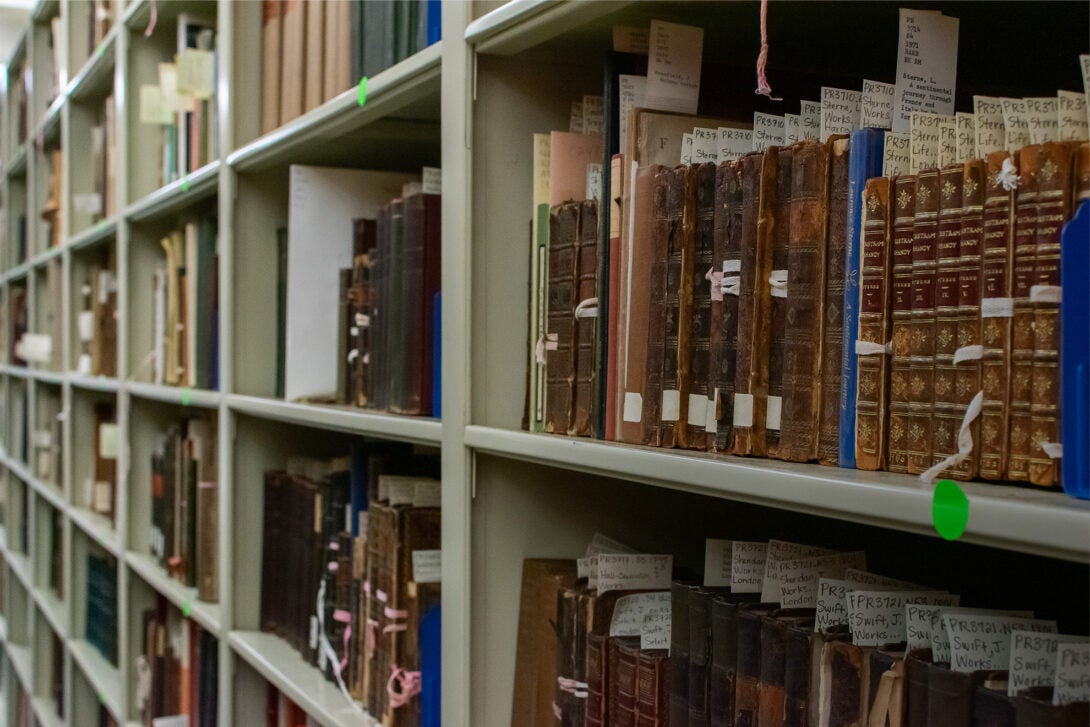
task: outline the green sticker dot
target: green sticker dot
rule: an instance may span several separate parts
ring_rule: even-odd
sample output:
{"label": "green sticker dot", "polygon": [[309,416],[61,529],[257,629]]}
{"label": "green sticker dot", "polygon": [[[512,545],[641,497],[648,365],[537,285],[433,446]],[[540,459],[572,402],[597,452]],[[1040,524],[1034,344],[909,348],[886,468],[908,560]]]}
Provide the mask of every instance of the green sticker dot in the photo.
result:
{"label": "green sticker dot", "polygon": [[967,497],[960,487],[954,482],[950,480],[940,480],[936,485],[933,495],[932,510],[933,523],[937,532],[946,540],[956,540],[963,534],[967,526],[969,515],[969,502]]}
{"label": "green sticker dot", "polygon": [[182,389],[181,402],[183,406],[189,406],[190,402],[190,390],[187,386]]}
{"label": "green sticker dot", "polygon": [[183,604],[182,612],[184,617],[189,618],[191,614],[191,606],[189,602]]}
{"label": "green sticker dot", "polygon": [[105,50],[105,46],[104,45],[100,45],[97,49],[97,56],[101,58],[104,54]]}
{"label": "green sticker dot", "polygon": [[189,192],[189,179],[188,174],[183,177],[182,184],[182,192]]}
{"label": "green sticker dot", "polygon": [[105,696],[103,692],[99,692],[98,697],[100,704],[104,704],[105,702]]}
{"label": "green sticker dot", "polygon": [[366,103],[367,89],[367,77],[365,76],[361,78],[358,86],[357,95],[358,105],[362,106]]}

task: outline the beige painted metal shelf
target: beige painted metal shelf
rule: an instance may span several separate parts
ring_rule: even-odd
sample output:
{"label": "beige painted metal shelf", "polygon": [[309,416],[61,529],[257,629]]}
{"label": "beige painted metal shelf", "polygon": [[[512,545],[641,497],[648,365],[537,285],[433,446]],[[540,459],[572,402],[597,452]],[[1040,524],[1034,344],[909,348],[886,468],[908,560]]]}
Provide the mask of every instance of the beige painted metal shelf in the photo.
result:
{"label": "beige painted metal shelf", "polygon": [[45,727],[64,727],[66,723],[57,715],[56,708],[56,703],[54,699],[46,697],[36,697],[32,699],[32,710],[39,723]]}
{"label": "beige painted metal shelf", "polygon": [[71,506],[68,510],[69,517],[76,526],[93,541],[116,558],[121,556],[121,543],[118,535],[108,519],[83,507]]}
{"label": "beige painted metal shelf", "polygon": [[197,596],[197,589],[188,587],[167,575],[153,557],[129,551],[126,555],[125,560],[129,567],[155,590],[174,604],[184,615],[191,616],[201,627],[210,632],[218,638],[222,636],[220,605],[200,601]]}
{"label": "beige painted metal shelf", "polygon": [[32,591],[34,601],[49,623],[54,632],[62,638],[66,638],[68,634],[68,606],[49,589],[36,587]]}
{"label": "beige painted metal shelf", "polygon": [[125,382],[122,387],[136,397],[167,403],[204,408],[218,408],[223,396],[219,391],[192,389],[188,387],[162,385],[137,382]]}
{"label": "beige painted metal shelf", "polygon": [[131,204],[125,211],[125,216],[132,221],[140,222],[177,212],[214,194],[218,186],[220,161],[214,160],[192,173],[187,173],[180,178],[160,188]]}
{"label": "beige painted metal shelf", "polygon": [[118,26],[113,26],[82,67],[71,80],[64,93],[71,99],[77,101],[106,93],[112,86],[116,54],[115,48],[119,31]]}
{"label": "beige painted metal shelf", "polygon": [[348,432],[378,438],[438,445],[441,439],[442,426],[439,420],[427,417],[413,417],[382,413],[349,406],[308,404],[259,397],[231,394],[226,397],[228,407],[237,413],[289,423]]}
{"label": "beige painted metal shelf", "polygon": [[117,721],[122,722],[126,714],[121,699],[122,687],[119,669],[107,661],[95,647],[85,640],[69,639],[68,646],[74,660],[92,686],[100,700]]}

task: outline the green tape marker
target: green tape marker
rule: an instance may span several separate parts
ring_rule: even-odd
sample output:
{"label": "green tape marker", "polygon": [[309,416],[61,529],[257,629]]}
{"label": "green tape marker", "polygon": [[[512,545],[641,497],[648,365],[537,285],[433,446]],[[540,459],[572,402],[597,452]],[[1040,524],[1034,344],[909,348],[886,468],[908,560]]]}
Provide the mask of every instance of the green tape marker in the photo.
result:
{"label": "green tape marker", "polygon": [[361,78],[358,86],[357,95],[358,105],[362,106],[366,103],[367,89],[367,77],[365,76]]}
{"label": "green tape marker", "polygon": [[104,692],[98,692],[98,697],[100,704],[104,704],[105,702],[105,697]]}
{"label": "green tape marker", "polygon": [[950,480],[940,480],[936,485],[933,495],[932,510],[933,523],[937,532],[946,540],[955,540],[961,537],[967,526],[969,515],[969,502],[967,497],[960,487],[954,482]]}
{"label": "green tape marker", "polygon": [[104,44],[100,44],[98,48],[97,49],[97,54],[98,58],[103,56],[105,52],[105,48]]}
{"label": "green tape marker", "polygon": [[183,177],[182,184],[182,192],[189,192],[189,179],[188,174]]}
{"label": "green tape marker", "polygon": [[183,604],[182,610],[184,618],[189,618],[191,615],[191,606],[189,602]]}
{"label": "green tape marker", "polygon": [[181,398],[181,402],[183,406],[189,406],[190,402],[190,387],[183,387],[182,392]]}

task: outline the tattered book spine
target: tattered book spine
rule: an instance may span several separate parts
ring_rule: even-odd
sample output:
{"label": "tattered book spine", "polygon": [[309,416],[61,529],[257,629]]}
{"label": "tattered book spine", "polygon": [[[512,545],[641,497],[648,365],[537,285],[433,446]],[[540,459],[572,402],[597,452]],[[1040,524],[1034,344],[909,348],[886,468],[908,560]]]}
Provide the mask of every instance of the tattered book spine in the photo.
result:
{"label": "tattered book spine", "polygon": [[596,200],[582,201],[579,228],[577,292],[573,323],[576,343],[573,418],[568,433],[578,436],[591,436],[595,425],[596,403],[596,335],[598,323],[596,299],[598,270],[598,204]]}
{"label": "tattered book spine", "polygon": [[713,262],[709,277],[711,301],[711,332],[708,394],[714,413],[706,434],[706,447],[709,451],[729,452],[733,441],[733,403],[738,342],[739,277],[741,266],[741,231],[742,198],[738,166],[731,162],[722,162],[717,171],[714,222],[714,247]]}
{"label": "tattered book spine", "polygon": [[574,334],[576,283],[578,272],[578,239],[580,208],[579,203],[566,203],[554,207],[550,216],[548,305],[545,347],[546,367],[546,390],[545,431],[552,433],[567,433],[572,419],[575,370],[575,347]]}
{"label": "tattered book spine", "polygon": [[652,187],[651,246],[651,271],[649,288],[647,292],[649,301],[648,310],[646,348],[646,374],[642,405],[642,430],[644,434],[644,445],[659,446],[662,436],[663,363],[665,354],[665,342],[667,297],[667,275],[670,228],[669,210],[669,191],[674,175],[673,169],[661,168],[655,175]]}
{"label": "tattered book spine", "polygon": [[792,147],[778,148],[772,147],[766,154],[766,165],[775,161],[772,171],[775,192],[766,206],[772,213],[766,218],[762,218],[766,223],[764,228],[770,245],[770,269],[765,281],[769,290],[767,303],[769,314],[768,321],[766,370],[767,392],[765,426],[765,437],[767,456],[776,457],[779,450],[784,376],[784,345],[788,309],[787,286],[792,199],[792,167],[793,151]]}
{"label": "tattered book spine", "polygon": [[822,374],[822,389],[818,459],[820,464],[834,466],[839,464],[842,344],[844,330],[843,309],[844,303],[846,250],[848,233],[848,213],[849,139],[845,138],[833,142],[830,177],[827,260],[823,325]]}
{"label": "tattered book spine", "polygon": [[664,351],[662,373],[661,446],[667,448],[688,446],[687,416],[690,375],[690,358],[693,256],[695,228],[695,196],[692,192],[695,182],[695,167],[682,166],[675,168],[668,191],[669,236],[668,240]]}
{"label": "tattered book spine", "polygon": [[690,295],[691,301],[690,324],[688,412],[685,422],[688,448],[700,450],[707,449],[706,434],[710,401],[709,377],[712,333],[712,298],[706,278],[715,260],[716,164],[704,163],[693,167],[691,194],[696,199],[686,207],[693,209],[695,215],[690,272]]}

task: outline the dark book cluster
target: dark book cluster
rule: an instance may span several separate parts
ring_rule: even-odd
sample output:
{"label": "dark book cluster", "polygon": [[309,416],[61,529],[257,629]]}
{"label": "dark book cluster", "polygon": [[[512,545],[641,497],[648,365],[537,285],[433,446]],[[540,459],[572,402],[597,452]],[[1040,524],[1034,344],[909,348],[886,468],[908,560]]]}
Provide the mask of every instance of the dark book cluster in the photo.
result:
{"label": "dark book cluster", "polygon": [[87,558],[86,635],[87,641],[99,651],[106,660],[113,664],[118,665],[118,623],[117,600],[118,596],[117,579],[117,562],[110,556],[89,554]]}
{"label": "dark book cluster", "polygon": [[157,594],[155,605],[143,612],[142,652],[137,659],[137,670],[145,687],[136,695],[144,726],[151,727],[162,717],[188,716],[188,724],[198,727],[216,727],[218,716],[218,645],[214,636],[169,604],[163,596]]}

